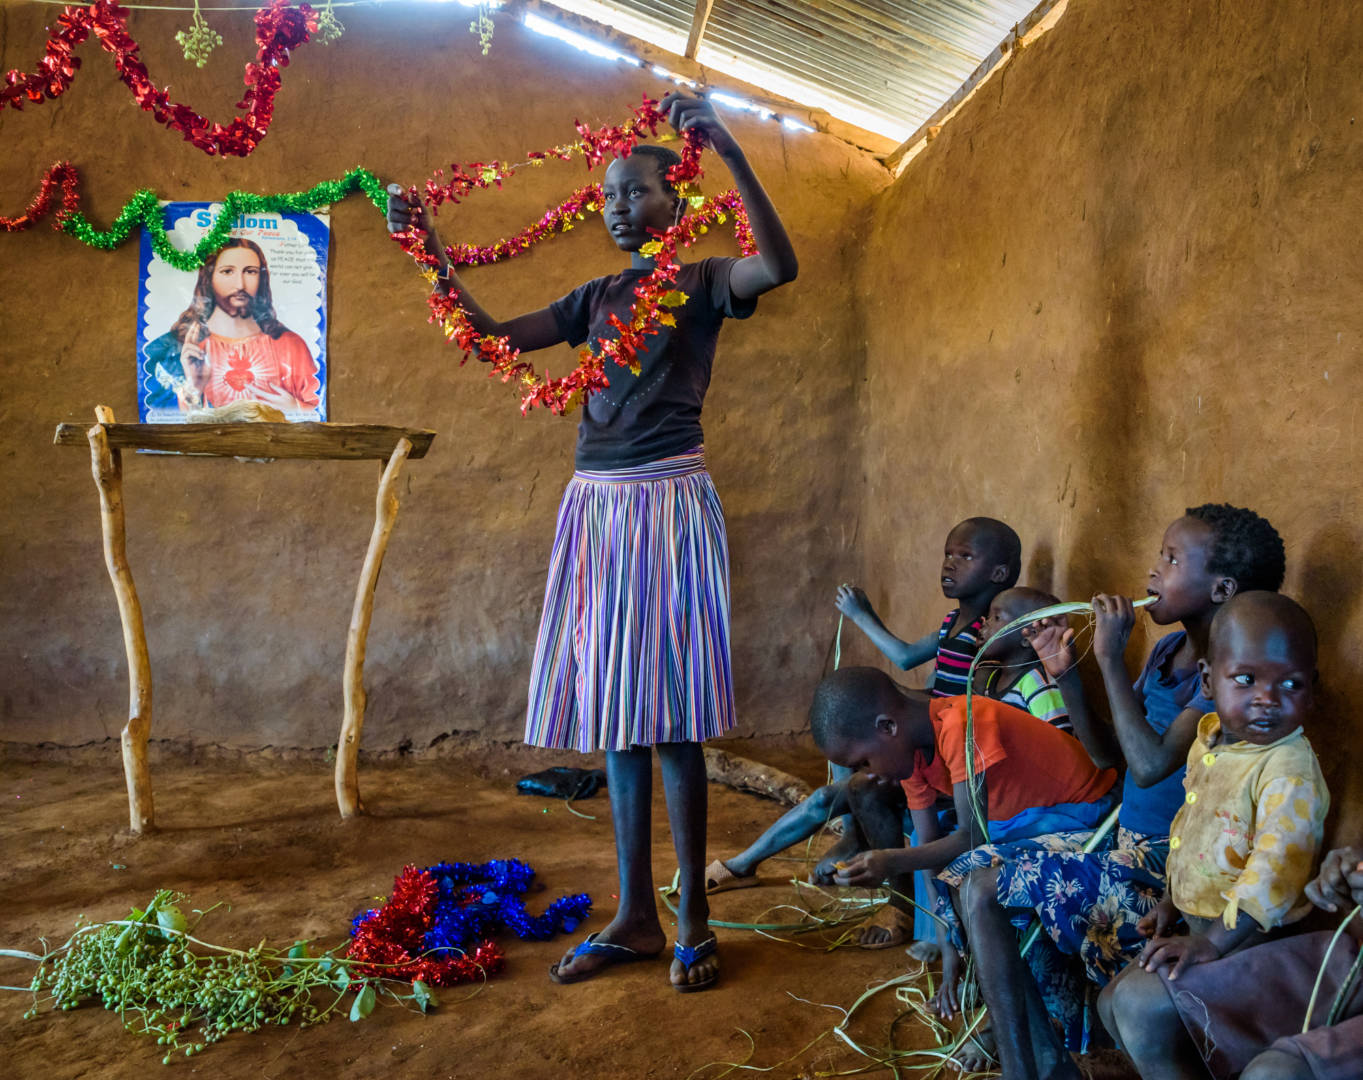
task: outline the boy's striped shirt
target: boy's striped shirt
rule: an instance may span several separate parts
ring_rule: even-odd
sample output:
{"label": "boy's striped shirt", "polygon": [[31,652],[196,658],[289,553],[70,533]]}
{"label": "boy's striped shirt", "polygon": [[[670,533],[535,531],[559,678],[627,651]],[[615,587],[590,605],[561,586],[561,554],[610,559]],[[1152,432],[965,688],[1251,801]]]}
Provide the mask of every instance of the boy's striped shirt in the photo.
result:
{"label": "boy's striped shirt", "polygon": [[948,613],[938,631],[938,644],[935,669],[930,685],[932,696],[945,697],[965,694],[969,667],[980,646],[979,635],[984,623],[983,617],[978,617],[969,626],[948,637],[960,609],[955,609]]}
{"label": "boy's striped shirt", "polygon": [[1041,668],[1029,668],[1001,697],[1001,701],[1027,711],[1038,718],[1069,734],[1073,734],[1073,728],[1060,689]]}

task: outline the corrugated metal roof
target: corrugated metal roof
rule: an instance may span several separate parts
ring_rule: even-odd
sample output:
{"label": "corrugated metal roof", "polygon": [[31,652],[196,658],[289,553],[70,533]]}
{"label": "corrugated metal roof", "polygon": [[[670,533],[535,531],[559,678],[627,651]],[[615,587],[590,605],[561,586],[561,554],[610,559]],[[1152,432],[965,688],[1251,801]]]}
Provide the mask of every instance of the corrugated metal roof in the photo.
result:
{"label": "corrugated metal roof", "polygon": [[[891,137],[901,140],[917,129],[955,92],[989,53],[1037,6],[1037,0],[715,0],[695,59],[701,63]],[[622,11],[666,31],[671,40],[688,35],[696,9],[695,0],[598,0],[595,6]]]}

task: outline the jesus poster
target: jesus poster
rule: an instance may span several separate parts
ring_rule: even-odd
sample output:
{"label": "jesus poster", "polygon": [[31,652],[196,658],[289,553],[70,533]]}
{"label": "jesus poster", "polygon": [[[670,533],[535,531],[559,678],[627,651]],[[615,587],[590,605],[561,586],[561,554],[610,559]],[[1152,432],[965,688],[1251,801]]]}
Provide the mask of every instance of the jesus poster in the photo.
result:
{"label": "jesus poster", "polygon": [[[326,280],[329,238],[329,215],[269,212],[236,217],[228,241],[195,272],[178,271],[154,253],[148,232],[142,233],[138,322],[138,412],[143,423],[176,423],[207,416],[204,412],[240,401],[255,401],[278,408],[289,421],[327,420],[326,369]],[[192,250],[223,210],[222,204],[188,202],[164,204],[166,233],[177,250]]]}

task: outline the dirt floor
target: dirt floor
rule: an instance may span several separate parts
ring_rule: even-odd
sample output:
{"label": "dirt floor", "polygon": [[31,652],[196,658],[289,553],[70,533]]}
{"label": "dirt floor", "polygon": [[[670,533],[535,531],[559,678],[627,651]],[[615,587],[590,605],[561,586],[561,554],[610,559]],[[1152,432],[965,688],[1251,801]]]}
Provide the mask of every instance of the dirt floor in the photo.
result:
{"label": "dirt floor", "polygon": [[[39,937],[64,941],[79,914],[95,920],[121,917],[164,887],[190,893],[192,908],[229,901],[200,931],[211,942],[240,946],[310,937],[327,946],[343,939],[352,916],[386,894],[402,864],[515,856],[533,864],[545,889],[528,905],[535,912],[564,892],[589,891],[597,907],[585,930],[604,925],[615,887],[609,815],[604,795],[578,804],[588,821],[557,803],[516,795],[513,780],[550,762],[517,750],[364,767],[360,779],[370,816],[347,824],[337,818],[329,767],[323,762],[161,760],[153,770],[159,831],[139,839],[127,835],[124,787],[112,749],[102,759],[0,761],[0,841],[4,851],[2,947],[37,950]],[[201,1056],[174,1062],[176,1070],[219,1077],[498,1077],[554,1074],[571,1077],[716,1077],[726,1063],[750,1058],[754,1066],[782,1065],[767,1076],[800,1077],[867,1064],[829,1032],[864,989],[907,970],[903,952],[825,951],[815,934],[790,945],[745,931],[719,929],[724,978],[711,992],[682,997],[668,989],[666,963],[639,964],[571,988],[551,985],[545,970],[569,943],[505,941],[508,969],[471,998],[458,989],[440,991],[441,1006],[429,1016],[383,1007],[362,1022],[233,1034]],[[142,1077],[161,1063],[153,1040],[124,1032],[114,1017],[95,1006],[23,1020],[28,994],[0,995],[0,1040],[7,1049],[6,1075],[21,1077]],[[777,804],[711,784],[710,850],[719,856],[737,851],[777,815]],[[771,862],[766,887],[717,896],[714,918],[757,922],[764,909],[800,901],[788,878],[801,870],[797,862]],[[870,1044],[885,1045],[897,1007],[892,992],[878,995],[851,1029]],[[674,867],[660,798],[655,820],[655,873],[662,882]],[[776,748],[766,760],[818,780],[818,761]],[[897,1046],[929,1046],[927,1029],[911,1018],[895,1026]],[[0,983],[26,985],[31,966],[0,958]],[[789,910],[766,915],[772,921],[789,921]]]}

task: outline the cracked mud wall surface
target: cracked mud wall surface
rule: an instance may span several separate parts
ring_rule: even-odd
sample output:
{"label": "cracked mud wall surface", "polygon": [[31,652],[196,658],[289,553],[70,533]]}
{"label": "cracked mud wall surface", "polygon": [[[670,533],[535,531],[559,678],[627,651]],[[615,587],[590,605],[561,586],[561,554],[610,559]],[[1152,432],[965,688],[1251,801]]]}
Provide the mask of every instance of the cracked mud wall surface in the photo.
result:
{"label": "cracked mud wall surface", "polygon": [[[558,497],[571,473],[575,422],[542,415],[520,418],[515,391],[457,363],[457,354],[426,321],[423,284],[362,196],[333,206],[329,298],[332,420],[430,427],[439,433],[428,457],[405,466],[400,511],[378,587],[367,658],[366,748],[421,747],[453,730],[495,740],[518,739]],[[490,55],[481,57],[464,9],[419,4],[344,11],[347,34],[332,47],[310,43],[291,57],[268,136],[248,159],[209,158],[141,112],[94,41],[78,49],[84,63],[64,97],[0,115],[0,185],[7,215],[21,211],[50,161],[69,158],[81,172],[85,213],[104,227],[138,187],[168,199],[218,199],[230,191],[299,191],[362,164],[389,180],[416,183],[450,161],[506,159],[573,139],[572,122],[619,123],[646,92],[659,98],[669,85],[646,73],[586,56],[499,16]],[[727,511],[733,567],[734,668],[743,731],[788,731],[802,726],[810,688],[822,669],[833,626],[827,583],[849,573],[853,489],[845,482],[859,432],[855,396],[864,355],[848,299],[856,240],[872,195],[890,178],[870,157],[834,139],[739,117],[731,123],[791,229],[802,264],[799,282],[761,300],[756,317],[725,327],[705,416],[709,461]],[[374,463],[282,462],[267,464],[125,456],[130,563],[145,612],[155,688],[154,737],[235,746],[322,747],[335,741],[341,710],[341,669],[354,589],[372,525],[378,468]],[[114,737],[126,720],[127,686],[119,623],[100,548],[98,508],[86,451],[50,445],[56,423],[92,421],[96,403],[134,421],[137,243],[106,254],[42,226],[0,240],[3,457],[0,487],[0,741],[78,744]],[[131,26],[155,82],[212,120],[226,121],[240,95],[242,65],[254,52],[249,14],[210,17],[226,40],[200,72],[184,61],[172,37],[188,15],[134,11]],[[540,306],[623,262],[598,222],[592,220],[513,264],[471,271],[467,280],[485,306],[502,317]],[[441,215],[445,238],[489,242],[521,228],[589,179],[580,161],[539,168]],[[0,10],[0,66],[32,71],[57,8],[29,4]],[[713,229],[691,257],[733,252],[729,235]],[[707,192],[730,186],[723,163],[707,157]],[[565,347],[543,354],[542,366],[562,374],[575,355]]]}
{"label": "cracked mud wall surface", "polygon": [[[1164,528],[1188,506],[1216,500],[1252,507],[1272,520],[1287,542],[1287,592],[1303,601],[1318,622],[1326,699],[1310,735],[1326,766],[1345,839],[1363,830],[1363,792],[1347,755],[1362,731],[1350,702],[1361,676],[1363,514],[1359,486],[1363,265],[1356,242],[1363,220],[1363,105],[1353,73],[1363,61],[1363,24],[1349,4],[1197,1],[1174,6],[1071,0],[1064,18],[978,92],[874,204],[872,232],[859,278],[869,360],[862,405],[866,433],[861,520],[864,581],[891,626],[912,637],[936,625],[948,607],[937,586],[942,541],[952,524],[969,515],[993,515],[1014,524],[1024,541],[1024,580],[1077,600],[1101,590],[1141,595]],[[1158,631],[1145,625],[1127,653],[1133,676]],[[873,655],[857,635],[848,659],[868,661]]]}

